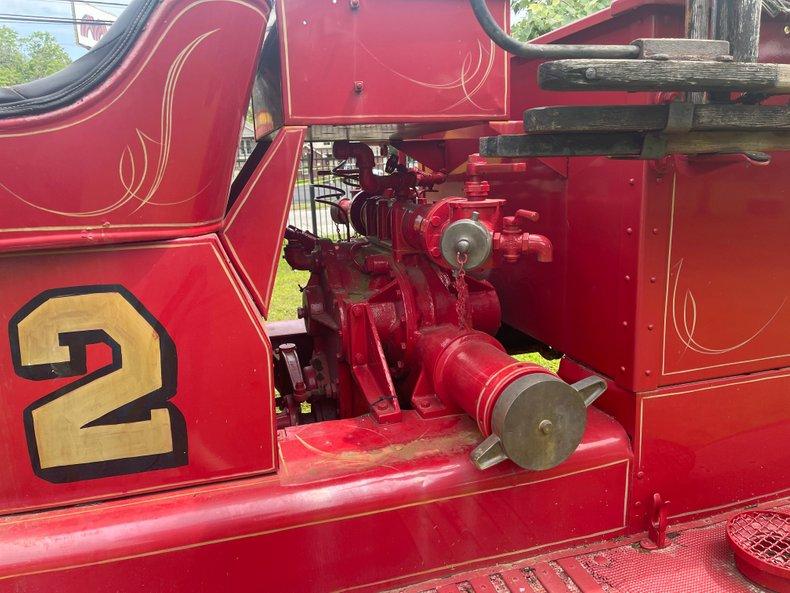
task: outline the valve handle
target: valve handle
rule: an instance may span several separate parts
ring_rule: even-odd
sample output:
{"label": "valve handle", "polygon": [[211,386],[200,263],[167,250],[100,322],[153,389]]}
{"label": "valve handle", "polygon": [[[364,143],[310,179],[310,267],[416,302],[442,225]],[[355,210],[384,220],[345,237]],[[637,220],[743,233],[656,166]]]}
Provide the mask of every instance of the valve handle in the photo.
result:
{"label": "valve handle", "polygon": [[576,382],[570,385],[582,396],[586,408],[588,407],[604,393],[607,388],[607,384],[605,380],[595,375],[593,375]]}
{"label": "valve handle", "polygon": [[538,212],[528,210],[524,209],[520,209],[515,212],[515,217],[524,219],[531,222],[539,222],[540,216]]}
{"label": "valve handle", "polygon": [[501,441],[500,437],[495,434],[492,434],[473,450],[471,454],[471,459],[473,463],[478,469],[483,470],[487,469],[503,461],[508,458]]}
{"label": "valve handle", "polygon": [[492,434],[471,452],[471,462],[482,471],[509,458],[525,469],[548,469],[564,461],[578,446],[582,438],[587,417],[586,410],[607,388],[606,380],[594,375],[569,385],[554,375],[535,373],[515,381],[501,393],[494,407],[491,429]]}

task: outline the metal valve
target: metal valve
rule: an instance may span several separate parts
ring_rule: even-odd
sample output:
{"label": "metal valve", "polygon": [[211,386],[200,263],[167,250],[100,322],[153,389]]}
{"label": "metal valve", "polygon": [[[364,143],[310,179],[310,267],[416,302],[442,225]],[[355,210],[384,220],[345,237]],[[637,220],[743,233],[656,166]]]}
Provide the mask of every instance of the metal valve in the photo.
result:
{"label": "metal valve", "polygon": [[464,270],[471,271],[485,264],[490,257],[493,249],[493,239],[491,231],[479,221],[479,213],[475,211],[471,213],[471,218],[457,220],[449,225],[444,231],[441,238],[441,249],[442,255],[447,263],[454,268],[458,265],[457,260],[459,254],[465,256]]}
{"label": "metal valve", "polygon": [[595,376],[588,377],[571,385],[552,375],[545,373],[535,373],[520,378],[505,388],[494,406],[491,425],[492,433],[471,454],[472,461],[480,469],[486,469],[506,459],[510,459],[522,468],[533,470],[545,470],[560,464],[570,456],[580,443],[586,426],[587,408],[606,390],[607,384],[602,378]]}

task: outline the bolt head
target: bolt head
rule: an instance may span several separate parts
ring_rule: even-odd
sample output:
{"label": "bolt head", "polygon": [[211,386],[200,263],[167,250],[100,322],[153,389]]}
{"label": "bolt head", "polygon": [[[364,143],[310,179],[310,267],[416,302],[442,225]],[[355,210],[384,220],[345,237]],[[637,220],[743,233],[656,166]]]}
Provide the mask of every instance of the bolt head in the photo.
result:
{"label": "bolt head", "polygon": [[595,80],[597,77],[597,73],[595,68],[590,67],[585,70],[585,78],[588,80]]}
{"label": "bolt head", "polygon": [[553,429],[553,424],[550,420],[546,419],[547,420],[542,420],[539,424],[539,428],[542,433],[547,435],[551,433]]}

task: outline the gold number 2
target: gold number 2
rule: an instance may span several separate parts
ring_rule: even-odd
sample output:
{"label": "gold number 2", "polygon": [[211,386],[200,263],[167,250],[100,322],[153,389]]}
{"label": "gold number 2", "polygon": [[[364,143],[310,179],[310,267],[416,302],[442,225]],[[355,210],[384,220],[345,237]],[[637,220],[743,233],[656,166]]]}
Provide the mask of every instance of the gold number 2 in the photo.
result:
{"label": "gold number 2", "polygon": [[[77,287],[47,291],[34,298],[12,318],[9,327],[15,370],[20,376],[34,380],[78,376],[82,378],[36,401],[24,411],[24,422],[34,471],[41,477],[52,482],[70,482],[178,466],[187,464],[187,443],[184,419],[179,410],[168,401],[176,392],[177,362],[175,346],[164,328],[129,291],[120,285]],[[112,363],[86,375],[87,346],[95,343],[105,343],[112,350]]]}

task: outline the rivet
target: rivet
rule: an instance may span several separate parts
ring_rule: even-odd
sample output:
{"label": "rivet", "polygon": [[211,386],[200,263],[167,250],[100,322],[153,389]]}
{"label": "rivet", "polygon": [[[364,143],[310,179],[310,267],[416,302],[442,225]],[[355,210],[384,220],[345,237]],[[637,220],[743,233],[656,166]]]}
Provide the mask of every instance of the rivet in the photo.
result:
{"label": "rivet", "polygon": [[622,324],[623,327],[627,327],[628,326],[628,322],[627,321],[623,321]]}
{"label": "rivet", "polygon": [[790,25],[785,25],[783,31],[785,35],[790,35]]}
{"label": "rivet", "polygon": [[636,180],[634,178],[630,178],[628,182],[631,186],[635,185]]}
{"label": "rivet", "polygon": [[626,367],[622,366],[621,365],[620,370],[621,372],[625,372],[626,371]]}
{"label": "rivet", "polygon": [[630,281],[631,279],[630,275],[626,275],[625,277],[625,281]]}
{"label": "rivet", "polygon": [[630,227],[629,227],[626,229],[626,233],[629,235],[631,235],[633,233],[633,229]]}
{"label": "rivet", "polygon": [[585,70],[585,78],[588,80],[595,80],[597,77],[597,73],[595,69],[595,68],[590,67]]}
{"label": "rivet", "polygon": [[362,81],[355,81],[354,84],[354,91],[356,94],[360,94],[363,92],[364,88],[364,82]]}
{"label": "rivet", "polygon": [[360,0],[350,0],[350,6],[352,10],[355,10],[359,8],[360,6]]}
{"label": "rivet", "polygon": [[641,501],[636,501],[634,505],[636,507],[640,507],[641,505]]}
{"label": "rivet", "polygon": [[658,228],[653,228],[652,231],[653,234],[656,235],[657,235],[659,231],[658,232]]}
{"label": "rivet", "polygon": [[656,278],[657,277],[653,276],[649,278],[651,283],[655,283],[656,282]]}
{"label": "rivet", "polygon": [[651,376],[652,373],[651,370],[645,370],[644,372],[645,376]]}
{"label": "rivet", "polygon": [[637,479],[643,479],[644,477],[644,473],[643,471],[639,471],[636,475]]}
{"label": "rivet", "polygon": [[648,324],[647,329],[650,331],[654,330],[654,324]]}

